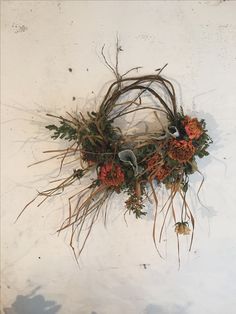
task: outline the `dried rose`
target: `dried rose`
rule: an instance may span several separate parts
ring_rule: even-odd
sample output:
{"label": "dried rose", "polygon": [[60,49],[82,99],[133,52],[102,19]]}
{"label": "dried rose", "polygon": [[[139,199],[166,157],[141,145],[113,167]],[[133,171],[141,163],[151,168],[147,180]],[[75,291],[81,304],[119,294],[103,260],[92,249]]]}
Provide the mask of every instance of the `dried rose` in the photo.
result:
{"label": "dried rose", "polygon": [[185,116],[185,118],[182,123],[183,123],[186,132],[188,136],[191,140],[194,139],[196,140],[200,138],[200,137],[203,133],[203,130],[201,125],[197,118],[190,118],[189,116]]}

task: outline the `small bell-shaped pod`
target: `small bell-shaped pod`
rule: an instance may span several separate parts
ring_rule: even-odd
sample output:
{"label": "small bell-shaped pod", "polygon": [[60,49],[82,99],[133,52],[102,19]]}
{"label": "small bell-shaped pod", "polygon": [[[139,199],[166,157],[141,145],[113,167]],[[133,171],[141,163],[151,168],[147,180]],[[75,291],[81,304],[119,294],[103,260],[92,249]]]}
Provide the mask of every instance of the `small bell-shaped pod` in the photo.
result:
{"label": "small bell-shaped pod", "polygon": [[180,136],[178,129],[174,126],[168,126],[168,132],[172,137],[176,138]]}

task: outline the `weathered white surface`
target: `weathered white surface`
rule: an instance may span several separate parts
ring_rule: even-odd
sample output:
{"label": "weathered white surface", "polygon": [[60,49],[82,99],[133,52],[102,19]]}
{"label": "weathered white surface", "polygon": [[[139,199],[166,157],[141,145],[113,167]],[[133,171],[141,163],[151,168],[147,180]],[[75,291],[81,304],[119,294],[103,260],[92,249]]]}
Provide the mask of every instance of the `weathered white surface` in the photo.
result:
{"label": "weathered white surface", "polygon": [[[236,173],[235,152],[235,126],[236,103],[235,84],[236,62],[236,1],[182,1],[177,2],[111,1],[84,2],[80,1],[4,1],[2,5],[2,65],[2,216],[2,301],[3,313],[32,314],[53,313],[68,314],[210,314],[235,314],[236,302],[236,238],[235,177]],[[165,74],[175,79],[179,101],[188,111],[205,118],[214,141],[209,159],[199,162],[206,179],[201,196],[209,209],[195,203],[197,225],[193,251],[189,255],[185,250],[186,242],[182,241],[182,266],[178,272],[175,237],[171,235],[170,227],[165,260],[161,260],[155,251],[151,238],[152,214],[140,222],[130,215],[128,229],[123,220],[121,203],[118,197],[112,204],[110,222],[107,230],[100,221],[94,229],[81,260],[81,270],[76,266],[65,235],[56,236],[55,231],[66,213],[66,198],[59,198],[58,203],[50,202],[39,208],[32,206],[17,223],[12,223],[21,209],[35,194],[35,189],[48,186],[48,173],[57,166],[54,161],[32,168],[26,168],[30,163],[43,157],[40,151],[59,145],[51,144],[43,127],[48,121],[44,116],[46,112],[62,113],[69,108],[78,108],[85,111],[88,101],[99,94],[104,83],[114,78],[101,61],[100,50],[104,43],[113,58],[115,38],[118,32],[124,50],[120,61],[121,73],[134,66],[143,66],[141,73],[148,73],[169,62]],[[195,176],[192,183],[196,188],[200,181],[200,177]],[[71,101],[74,95],[77,101]]]}

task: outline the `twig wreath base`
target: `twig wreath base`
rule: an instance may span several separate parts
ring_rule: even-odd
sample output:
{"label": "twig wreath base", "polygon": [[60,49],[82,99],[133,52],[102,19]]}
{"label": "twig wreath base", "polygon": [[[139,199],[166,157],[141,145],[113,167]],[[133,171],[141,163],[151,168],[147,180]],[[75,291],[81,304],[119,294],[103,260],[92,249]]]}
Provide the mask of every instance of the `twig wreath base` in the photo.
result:
{"label": "twig wreath base", "polygon": [[[163,223],[159,231],[159,242],[161,242],[163,230],[169,216],[172,215],[179,247],[179,235],[191,235],[189,250],[191,250],[193,240],[195,223],[194,216],[187,202],[186,197],[189,185],[189,176],[195,172],[200,172],[197,166],[196,157],[201,158],[208,155],[207,148],[213,142],[207,133],[205,121],[185,115],[182,107],[177,107],[174,87],[172,83],[161,75],[163,68],[157,73],[143,76],[127,76],[133,69],[120,76],[118,70],[118,55],[121,50],[117,44],[116,67],[109,65],[102,49],[102,55],[106,64],[115,75],[116,79],[109,87],[101,103],[98,111],[89,112],[85,115],[67,113],[65,117],[48,114],[52,118],[57,119],[58,123],[45,126],[52,134],[53,140],[60,139],[68,142],[68,148],[60,150],[48,151],[46,153],[54,154],[52,158],[60,159],[60,174],[69,158],[74,158],[71,164],[71,174],[66,178],[61,179],[57,185],[38,193],[36,197],[26,205],[20,214],[34,201],[40,197],[42,198],[38,206],[51,197],[55,197],[73,184],[77,182],[79,187],[81,178],[95,171],[97,177],[85,189],[70,196],[68,200],[68,216],[57,231],[59,232],[71,227],[71,237],[70,244],[77,259],[83,250],[94,224],[101,213],[105,211],[104,218],[106,222],[107,209],[106,205],[113,193],[127,193],[127,199],[124,205],[124,216],[128,213],[133,213],[137,219],[145,215],[145,205],[151,197],[154,201],[153,240],[158,253],[156,224],[158,213],[158,189],[163,186],[170,194],[160,210],[164,215]],[[141,110],[152,110],[162,129],[158,128],[155,132],[147,132],[143,134],[125,135],[120,128],[114,125],[115,120]],[[77,253],[74,249],[73,242],[75,235],[79,242],[82,231],[86,233]],[[148,95],[152,97],[156,107],[143,105],[143,98]],[[182,205],[176,208],[174,200],[177,196],[181,199]],[[160,114],[165,115],[168,124],[165,128]],[[130,98],[124,102],[124,96]],[[77,168],[79,159],[81,166]]]}

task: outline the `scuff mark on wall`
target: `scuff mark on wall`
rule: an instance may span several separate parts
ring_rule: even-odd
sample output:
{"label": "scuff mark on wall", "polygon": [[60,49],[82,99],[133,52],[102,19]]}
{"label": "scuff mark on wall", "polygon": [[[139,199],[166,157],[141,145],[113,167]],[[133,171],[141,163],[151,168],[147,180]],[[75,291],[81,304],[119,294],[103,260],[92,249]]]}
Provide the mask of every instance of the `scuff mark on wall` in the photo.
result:
{"label": "scuff mark on wall", "polygon": [[14,33],[18,33],[25,32],[28,30],[28,27],[22,24],[19,24],[13,23],[12,26]]}

